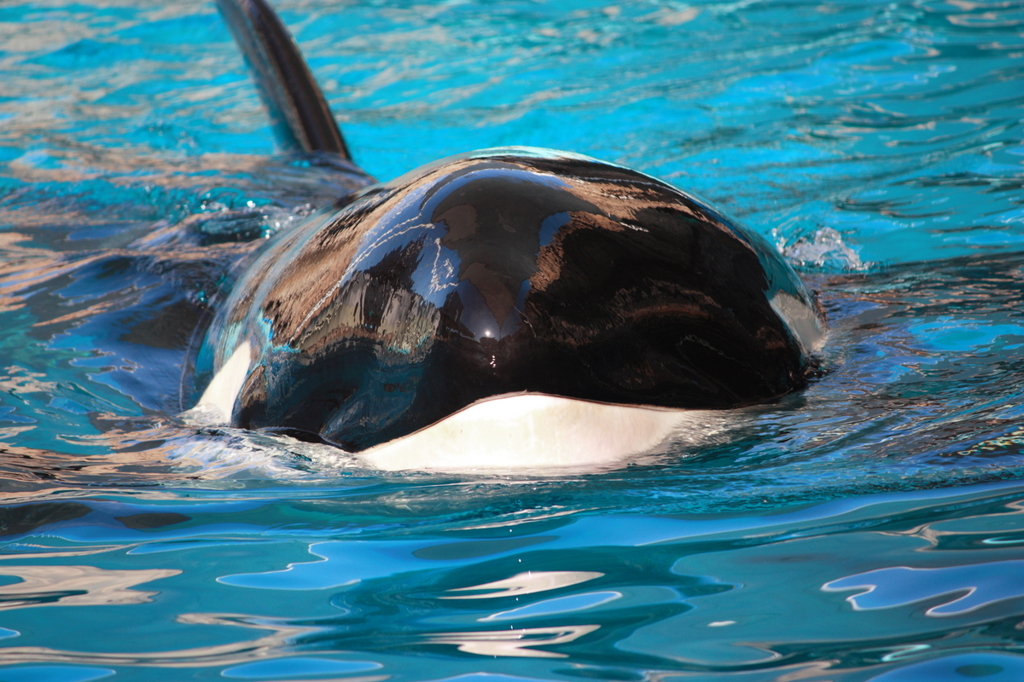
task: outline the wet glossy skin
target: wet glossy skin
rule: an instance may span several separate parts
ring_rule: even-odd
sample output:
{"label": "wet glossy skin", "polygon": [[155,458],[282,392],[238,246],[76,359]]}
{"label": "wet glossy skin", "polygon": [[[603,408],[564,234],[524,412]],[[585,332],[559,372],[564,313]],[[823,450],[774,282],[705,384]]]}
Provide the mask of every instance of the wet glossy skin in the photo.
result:
{"label": "wet glossy skin", "polygon": [[579,156],[534,150],[493,150],[446,159],[369,190],[351,204],[320,217],[271,244],[236,287],[206,341],[219,367],[243,340],[253,348],[252,366],[233,409],[232,423],[245,428],[282,427],[304,431],[355,451],[402,436],[438,421],[481,398],[522,391],[613,403],[688,408],[724,408],[765,400],[803,386],[809,366],[806,345],[770,304],[785,299],[816,321],[813,304],[794,273],[770,247],[702,203],[668,185],[637,172]]}

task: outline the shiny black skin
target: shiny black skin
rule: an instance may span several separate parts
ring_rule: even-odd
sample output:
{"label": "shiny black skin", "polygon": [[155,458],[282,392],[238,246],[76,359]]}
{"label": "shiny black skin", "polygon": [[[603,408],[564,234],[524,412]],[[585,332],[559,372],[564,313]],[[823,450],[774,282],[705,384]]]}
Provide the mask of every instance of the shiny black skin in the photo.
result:
{"label": "shiny black skin", "polygon": [[219,365],[245,339],[254,350],[255,363],[235,404],[231,422],[245,428],[285,427],[358,451],[421,429],[482,398],[523,391],[618,404],[692,408],[726,408],[768,400],[804,385],[813,360],[768,301],[781,292],[816,310],[795,273],[770,246],[695,198],[639,172],[572,154],[514,148],[454,156],[366,190],[348,205],[336,208],[272,242],[236,286],[207,339]]}
{"label": "shiny black skin", "polygon": [[217,6],[244,55],[261,98],[268,111],[279,146],[290,152],[327,152],[346,162],[351,162],[351,156],[343,136],[332,115],[327,102],[294,41],[273,9],[264,0],[217,0]]}

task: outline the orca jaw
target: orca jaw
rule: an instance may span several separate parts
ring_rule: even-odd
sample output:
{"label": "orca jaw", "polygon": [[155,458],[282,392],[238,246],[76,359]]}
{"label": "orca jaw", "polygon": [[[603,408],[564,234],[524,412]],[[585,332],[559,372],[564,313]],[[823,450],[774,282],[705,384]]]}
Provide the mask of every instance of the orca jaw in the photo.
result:
{"label": "orca jaw", "polygon": [[[688,442],[702,441],[721,430],[722,419],[713,411],[668,409],[650,406],[616,405],[530,392],[521,392],[482,399],[424,428],[353,454],[365,466],[380,471],[415,471],[449,473],[504,473],[557,474],[569,471],[591,472],[620,467],[641,461],[676,439]],[[193,421],[210,425],[230,423],[230,408],[245,377],[238,374],[250,350],[240,348],[209,385],[198,405],[185,414]],[[334,446],[313,434],[295,434],[286,429],[268,428],[261,431]]]}

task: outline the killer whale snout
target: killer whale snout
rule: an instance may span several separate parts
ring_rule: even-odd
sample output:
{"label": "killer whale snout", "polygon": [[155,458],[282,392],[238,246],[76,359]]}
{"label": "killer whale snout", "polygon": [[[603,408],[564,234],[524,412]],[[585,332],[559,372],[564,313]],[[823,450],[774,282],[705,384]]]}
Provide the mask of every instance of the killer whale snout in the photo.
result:
{"label": "killer whale snout", "polygon": [[[306,434],[355,452],[376,452],[428,430],[446,434],[441,447],[483,448],[482,433],[504,433],[504,456],[515,457],[514,434],[530,431],[527,448],[558,450],[558,461],[585,460],[605,443],[621,450],[620,433],[669,433],[685,410],[737,407],[770,399],[804,386],[825,327],[821,313],[795,273],[771,246],[701,200],[640,172],[571,153],[532,148],[503,148],[468,153],[434,162],[384,184],[367,184],[363,190],[270,241],[239,278],[210,326],[203,353],[212,380],[200,400],[238,427]],[[318,113],[324,99],[287,32],[262,0],[217,0],[253,70],[285,148],[349,158],[340,130]],[[408,448],[390,458],[373,455],[381,468],[424,467],[408,459]],[[578,419],[614,420],[611,426],[589,430],[593,438],[579,436]],[[557,429],[541,438],[536,429]],[[499,429],[495,418],[510,415]]]}

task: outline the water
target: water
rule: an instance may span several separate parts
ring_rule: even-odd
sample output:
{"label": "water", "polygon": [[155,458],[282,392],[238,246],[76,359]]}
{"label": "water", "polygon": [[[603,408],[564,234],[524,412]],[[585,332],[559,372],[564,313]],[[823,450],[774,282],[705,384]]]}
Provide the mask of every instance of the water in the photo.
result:
{"label": "water", "polygon": [[229,429],[198,429],[176,417],[195,393],[186,370],[189,344],[241,256],[333,196],[328,177],[274,153],[270,129],[228,32],[206,1],[6,0],[0,10],[0,593],[0,679],[10,682],[117,680],[466,680],[1004,681],[1024,679],[1024,407],[1024,144],[1022,138],[1024,7],[1012,1],[784,2],[376,2],[279,1],[364,168],[383,180],[449,153],[517,143],[567,149],[635,167],[702,195],[774,241],[817,291],[832,323],[822,374],[809,388],[770,404],[718,414],[709,435],[635,467],[555,476],[382,475],[336,453]]}

